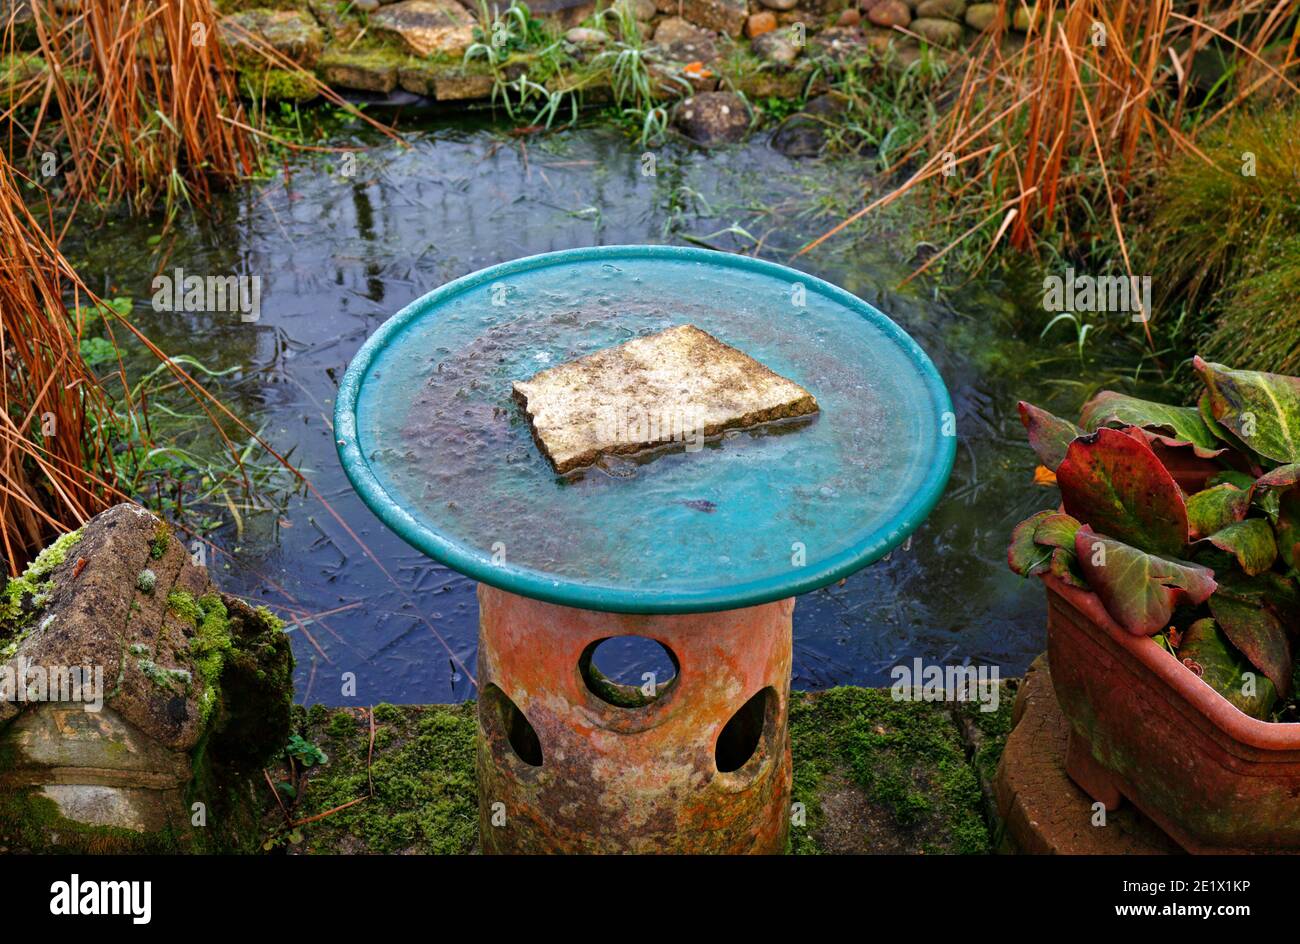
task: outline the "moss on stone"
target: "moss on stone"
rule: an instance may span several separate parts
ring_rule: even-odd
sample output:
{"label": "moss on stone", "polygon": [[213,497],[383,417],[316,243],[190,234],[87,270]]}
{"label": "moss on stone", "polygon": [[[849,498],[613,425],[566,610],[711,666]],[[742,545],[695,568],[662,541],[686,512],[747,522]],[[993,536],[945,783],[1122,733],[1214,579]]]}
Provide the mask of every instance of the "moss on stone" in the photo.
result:
{"label": "moss on stone", "polygon": [[7,658],[14,653],[5,651],[14,648],[35,615],[44,605],[53,587],[52,571],[66,561],[70,550],[82,540],[83,530],[78,528],[59,537],[43,550],[28,566],[22,575],[8,580],[0,591],[0,658]]}
{"label": "moss on stone", "polygon": [[189,835],[170,829],[153,832],[139,832],[124,828],[90,825],[69,820],[62,816],[57,804],[34,788],[0,790],[0,839],[10,852],[27,852],[77,854],[168,854],[196,851]]}
{"label": "moss on stone", "polygon": [[321,813],[363,796],[367,797],[373,780],[374,796],[302,828],[304,839],[299,848],[306,852],[437,853],[467,853],[477,842],[478,816],[476,776],[474,771],[476,724],[474,703],[442,706],[375,706],[376,737],[372,765],[366,767],[370,746],[369,714],[365,709],[323,709],[320,705],[299,714],[299,734],[324,748],[331,759],[328,765],[307,770],[302,805],[294,812],[300,819]]}
{"label": "moss on stone", "polygon": [[[982,798],[976,775],[969,765],[957,725],[946,704],[895,701],[887,690],[840,687],[816,694],[793,693],[790,720],[794,769],[794,801],[804,804],[806,825],[792,827],[792,851],[803,854],[830,851],[907,851],[929,853],[984,853],[991,850],[990,833],[982,812]],[[846,790],[861,793],[846,804],[837,804],[837,816],[858,821],[828,823],[829,790]],[[833,828],[838,840],[831,845],[824,838]],[[845,812],[855,806],[853,818]]]}
{"label": "moss on stone", "polygon": [[[805,824],[792,827],[792,852],[803,853],[850,851],[986,853],[993,845],[977,771],[995,769],[1009,722],[1014,693],[1005,690],[997,713],[980,713],[977,706],[893,701],[888,690],[840,688],[817,694],[793,693],[790,719],[794,767],[794,801],[804,804]],[[472,850],[477,840],[477,783],[475,771],[475,704],[374,707],[375,732],[373,766],[366,772],[371,733],[368,710],[315,705],[296,709],[295,732],[326,750],[330,763],[307,769],[296,819],[323,813],[363,796],[367,799],[302,828],[303,840],[295,849],[313,853],[459,853]],[[967,715],[985,738],[972,748],[963,736],[958,717]],[[283,816],[268,795],[265,824],[273,830],[282,828]],[[287,768],[276,779],[288,780]]]}
{"label": "moss on stone", "polygon": [[170,546],[172,537],[172,531],[170,526],[166,521],[159,519],[155,528],[154,534],[150,544],[150,558],[156,561],[162,558]]}
{"label": "moss on stone", "polygon": [[189,657],[195,673],[205,684],[199,700],[199,707],[202,719],[207,721],[219,697],[222,672],[226,659],[233,649],[229,626],[228,613],[224,603],[218,594],[210,593],[196,600],[193,595],[177,588],[168,595],[167,602],[170,610],[193,626],[196,631],[189,645]]}
{"label": "moss on stone", "polygon": [[305,102],[316,98],[319,93],[313,76],[305,72],[273,68],[261,70],[251,69],[241,71],[238,76],[240,93],[250,99],[272,101]]}

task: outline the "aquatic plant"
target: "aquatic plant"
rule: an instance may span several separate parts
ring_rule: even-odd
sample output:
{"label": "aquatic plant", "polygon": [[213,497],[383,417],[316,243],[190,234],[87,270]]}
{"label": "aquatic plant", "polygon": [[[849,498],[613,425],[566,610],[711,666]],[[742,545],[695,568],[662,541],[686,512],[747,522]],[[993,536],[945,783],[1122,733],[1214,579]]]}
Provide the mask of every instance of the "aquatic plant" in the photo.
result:
{"label": "aquatic plant", "polygon": [[1094,593],[1113,620],[1132,634],[1153,636],[1184,665],[1241,710],[1255,717],[1294,720],[1295,704],[1281,701],[1293,693],[1293,635],[1300,621],[1300,378],[1228,368],[1196,357],[1193,364],[1204,388],[1195,406],[1173,406],[1105,390],[1084,405],[1078,425],[1022,401],[1019,409],[1031,443],[1043,466],[1039,479],[1054,480],[1060,489],[1061,507],[1038,512],[1015,527],[1007,555],[1011,569],[1022,576],[1051,575],[1068,585]]}
{"label": "aquatic plant", "polygon": [[[133,325],[127,300],[103,301],[89,291],[54,243],[54,236],[25,203],[18,189],[22,181],[0,152],[0,319],[0,349],[4,357],[0,389],[6,408],[0,411],[0,545],[9,573],[17,575],[53,535],[72,530],[115,501],[152,499],[157,508],[181,513],[184,481],[193,476],[200,489],[187,495],[192,502],[217,501],[239,519],[230,492],[282,474],[300,482],[297,471],[195,378],[215,375],[192,357],[167,355]],[[165,420],[178,417],[188,430],[206,430],[214,446],[203,458],[186,451],[177,440],[160,436]],[[139,357],[157,362],[134,381],[128,379],[120,334],[139,344]],[[90,365],[84,343],[95,339],[111,352]],[[182,416],[174,407],[190,402],[194,412]]]}
{"label": "aquatic plant", "polygon": [[1138,248],[1163,299],[1180,304],[1192,314],[1186,329],[1197,342],[1216,357],[1255,364],[1270,371],[1300,373],[1300,321],[1294,304],[1300,281],[1300,110],[1238,113],[1202,141],[1196,154],[1181,155],[1160,175],[1143,203],[1150,216]]}
{"label": "aquatic plant", "polygon": [[33,22],[48,71],[47,100],[58,107],[57,133],[73,169],[66,176],[70,198],[103,206],[125,199],[138,212],[164,201],[170,211],[190,202],[205,203],[213,186],[225,186],[255,170],[257,149],[237,92],[234,75],[225,62],[210,0],[158,4],[143,0],[85,0],[73,13],[48,0],[33,2]]}
{"label": "aquatic plant", "polygon": [[[918,268],[919,274],[961,246],[977,271],[1001,243],[1037,258],[1049,253],[1084,252],[1133,276],[1135,266],[1124,222],[1136,196],[1175,153],[1197,154],[1197,140],[1246,102],[1262,102],[1300,89],[1294,80],[1297,7],[1289,0],[1229,0],[1200,4],[1090,0],[1015,0],[998,23],[981,36],[940,96],[946,105],[935,121],[893,157],[888,170],[900,182],[803,247],[805,253],[862,218],[914,193],[928,201],[935,219],[958,236]],[[1207,91],[1189,78],[1192,64],[1212,52],[1239,67]],[[1023,45],[1011,46],[1003,41],[1013,15],[1027,28]],[[1278,66],[1266,59],[1266,50],[1292,36]],[[1148,348],[1156,348],[1148,319],[1141,321]]]}

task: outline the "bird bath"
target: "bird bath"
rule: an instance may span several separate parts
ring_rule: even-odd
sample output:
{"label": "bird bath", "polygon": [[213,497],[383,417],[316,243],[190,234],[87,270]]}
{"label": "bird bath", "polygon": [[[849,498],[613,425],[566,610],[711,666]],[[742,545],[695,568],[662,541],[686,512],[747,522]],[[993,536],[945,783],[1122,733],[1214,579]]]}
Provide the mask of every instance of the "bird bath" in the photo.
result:
{"label": "bird bath", "polygon": [[[395,532],[427,555],[479,581],[479,775],[481,838],[484,851],[782,851],[789,822],[790,765],[787,723],[793,597],[843,578],[888,553],[923,521],[947,482],[955,450],[955,422],[947,391],[924,352],[886,316],[849,293],[798,271],[752,258],[677,247],[611,246],[551,253],[494,266],[445,285],[398,312],[365,343],[343,377],[335,410],[336,441],[344,469],[363,500]],[[538,447],[512,385],[575,359],[689,323],[812,393],[820,409],[815,416],[726,433],[690,448],[673,441],[650,454],[606,456],[593,465],[560,476]],[[622,687],[603,677],[592,662],[597,645],[617,635],[649,637],[666,649],[675,676]],[[663,417],[691,405],[664,402]]]}

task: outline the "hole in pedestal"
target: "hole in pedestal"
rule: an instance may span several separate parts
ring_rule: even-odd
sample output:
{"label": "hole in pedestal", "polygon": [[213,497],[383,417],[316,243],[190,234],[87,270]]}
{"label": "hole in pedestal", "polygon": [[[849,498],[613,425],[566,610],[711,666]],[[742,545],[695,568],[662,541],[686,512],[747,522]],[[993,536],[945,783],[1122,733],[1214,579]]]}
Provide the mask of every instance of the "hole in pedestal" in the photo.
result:
{"label": "hole in pedestal", "polygon": [[599,699],[615,707],[626,708],[643,707],[660,699],[676,681],[680,666],[675,654],[660,642],[643,636],[625,635],[598,640],[588,646],[580,658],[579,671],[588,690]]}
{"label": "hole in pedestal", "polygon": [[481,695],[486,710],[492,714],[490,720],[498,724],[513,752],[524,763],[534,767],[540,767],[544,761],[540,740],[535,730],[524,714],[498,686],[489,684]]}
{"label": "hole in pedestal", "polygon": [[752,696],[729,720],[720,733],[715,746],[715,762],[718,771],[724,773],[736,771],[743,767],[756,752],[770,719],[774,720],[776,697],[773,688],[767,687]]}

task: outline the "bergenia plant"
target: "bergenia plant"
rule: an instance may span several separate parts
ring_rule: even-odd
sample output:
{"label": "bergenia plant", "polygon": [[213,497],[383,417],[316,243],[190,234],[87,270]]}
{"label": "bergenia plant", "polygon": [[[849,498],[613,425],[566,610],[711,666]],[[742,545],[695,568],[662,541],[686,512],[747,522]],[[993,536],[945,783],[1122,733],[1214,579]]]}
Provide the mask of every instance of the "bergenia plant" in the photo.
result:
{"label": "bergenia plant", "polygon": [[1196,406],[1171,406],[1105,390],[1085,405],[1078,425],[1022,401],[1020,411],[1031,445],[1060,489],[1060,507],[1033,515],[1015,528],[1007,555],[1012,570],[1024,576],[1048,575],[1095,594],[1114,621],[1131,633],[1152,636],[1180,662],[1245,713],[1260,719],[1295,720],[1286,701],[1293,688],[1295,634],[1300,628],[1300,386],[1300,378],[1226,368],[1197,358],[1193,364],[1204,386]]}

